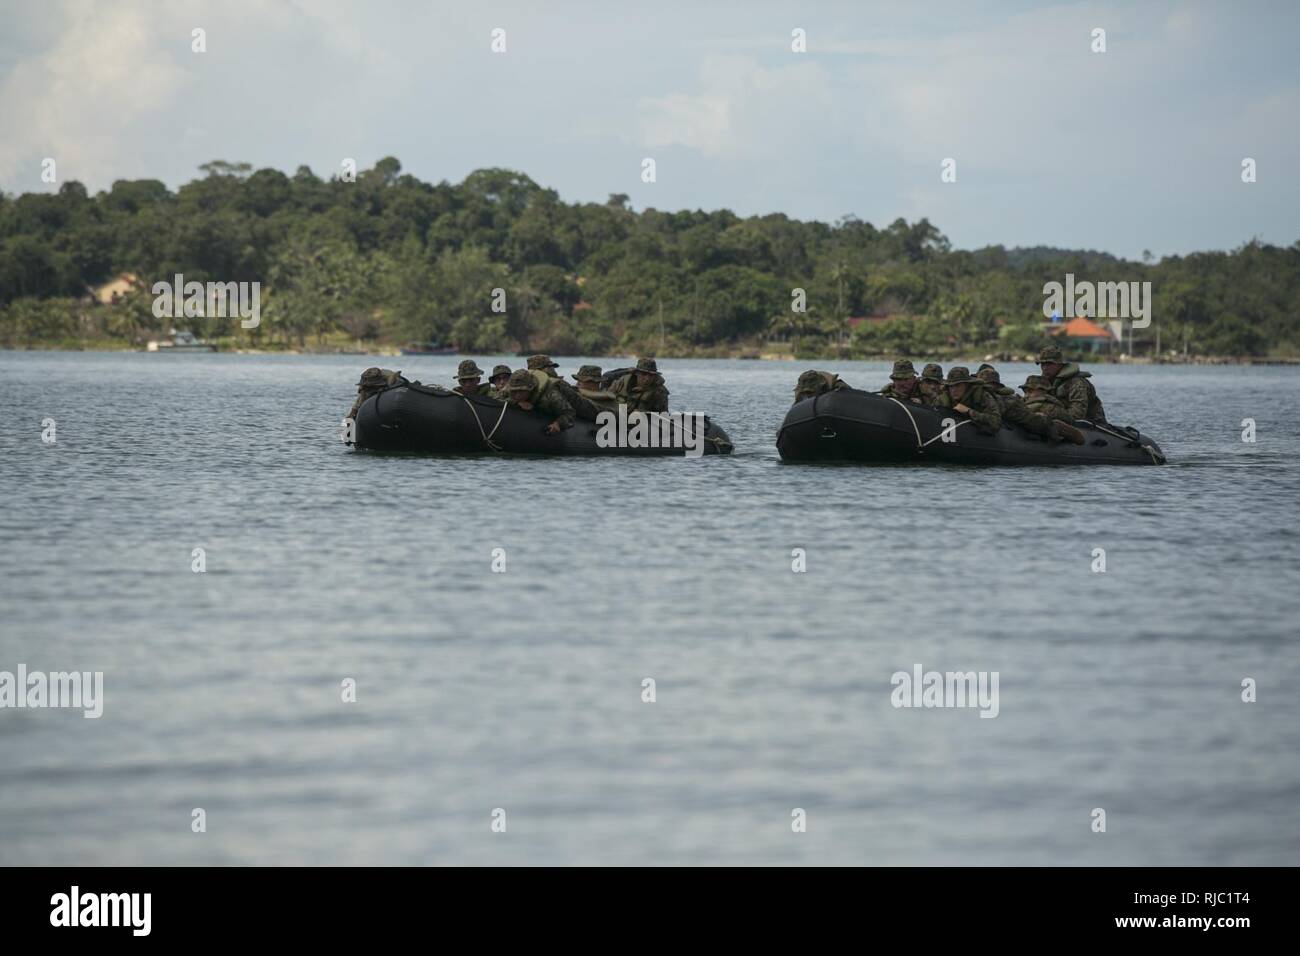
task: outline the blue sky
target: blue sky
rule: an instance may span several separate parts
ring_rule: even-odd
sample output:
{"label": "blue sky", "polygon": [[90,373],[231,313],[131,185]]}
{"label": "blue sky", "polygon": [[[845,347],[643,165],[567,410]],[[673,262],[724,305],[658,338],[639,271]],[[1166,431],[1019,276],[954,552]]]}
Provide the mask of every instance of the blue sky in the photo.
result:
{"label": "blue sky", "polygon": [[[903,3],[577,2],[522,3],[268,0],[0,2],[0,189],[10,193],[52,189],[40,181],[41,159],[55,157],[59,175],[99,190],[120,178],[159,178],[174,187],[196,175],[199,164],[218,158],[293,171],[300,163],[327,177],[349,156],[364,167],[389,154],[420,179],[458,181],[476,167],[517,168],[570,201],[602,201],[612,192],[628,193],[636,209],[720,208],[832,221],[849,212],[877,224],[928,216],[960,249],[998,243],[1093,248],[1131,257],[1232,248],[1254,237],[1286,246],[1300,239],[1300,71],[1294,49],[1300,30],[1300,3]],[[1257,183],[1240,181],[1244,157],[1257,160]],[[207,53],[190,51],[193,28],[206,29]],[[641,160],[656,160],[657,182],[641,183]],[[956,159],[957,182],[940,182],[943,159]],[[491,30],[506,30],[506,53],[490,51]],[[791,51],[791,32],[806,30],[807,53]],[[1106,53],[1092,52],[1092,30],[1106,29]]]}

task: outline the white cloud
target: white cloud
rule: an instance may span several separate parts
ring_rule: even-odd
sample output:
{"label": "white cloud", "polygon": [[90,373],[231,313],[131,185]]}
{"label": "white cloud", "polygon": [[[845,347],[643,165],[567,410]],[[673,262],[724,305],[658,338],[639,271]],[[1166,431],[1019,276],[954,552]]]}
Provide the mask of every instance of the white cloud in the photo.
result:
{"label": "white cloud", "polygon": [[118,158],[135,154],[131,140],[137,121],[146,120],[175,99],[188,82],[174,52],[188,52],[188,30],[174,34],[172,46],[165,45],[169,32],[160,29],[157,12],[134,7],[75,2],[62,4],[51,11],[69,24],[50,48],[15,64],[0,85],[0,182],[23,191],[39,189],[40,160],[47,156],[56,159],[60,182],[72,179],[101,179],[96,170],[114,166]]}
{"label": "white cloud", "polygon": [[738,55],[710,55],[703,59],[697,93],[676,92],[660,97],[643,97],[638,102],[641,142],[649,148],[674,145],[697,149],[707,156],[741,156],[758,150],[760,155],[774,148],[788,150],[808,140],[803,129],[812,117],[822,116],[833,106],[829,74],[818,64],[807,63],[771,68],[762,66],[754,57]]}

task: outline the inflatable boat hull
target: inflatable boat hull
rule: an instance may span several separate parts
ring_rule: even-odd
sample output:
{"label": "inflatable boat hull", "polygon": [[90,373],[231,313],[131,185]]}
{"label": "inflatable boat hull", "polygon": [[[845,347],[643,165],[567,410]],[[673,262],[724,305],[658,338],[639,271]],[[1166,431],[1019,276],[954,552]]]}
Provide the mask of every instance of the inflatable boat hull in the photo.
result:
{"label": "inflatable boat hull", "polygon": [[[788,412],[777,438],[777,448],[783,460],[798,462],[839,461],[886,463],[926,461],[986,465],[1099,464],[1159,464],[1166,460],[1158,445],[1149,438],[1118,426],[1095,427],[1085,423],[1077,423],[1087,439],[1083,445],[1047,441],[1007,423],[994,436],[981,433],[963,416],[952,411],[901,403],[873,393],[850,389],[842,389],[796,403]],[[945,420],[958,423],[949,433],[950,441],[944,441]]]}
{"label": "inflatable boat hull", "polygon": [[[685,447],[603,447],[597,443],[597,425],[579,419],[575,425],[554,435],[545,433],[549,420],[541,414],[507,406],[496,400],[464,397],[448,391],[416,385],[404,385],[385,390],[366,400],[356,414],[355,447],[369,450],[432,453],[471,453],[494,452],[559,455],[623,455],[682,456],[688,452]],[[722,429],[709,420],[703,438],[703,454],[727,454],[733,449],[729,438]]]}

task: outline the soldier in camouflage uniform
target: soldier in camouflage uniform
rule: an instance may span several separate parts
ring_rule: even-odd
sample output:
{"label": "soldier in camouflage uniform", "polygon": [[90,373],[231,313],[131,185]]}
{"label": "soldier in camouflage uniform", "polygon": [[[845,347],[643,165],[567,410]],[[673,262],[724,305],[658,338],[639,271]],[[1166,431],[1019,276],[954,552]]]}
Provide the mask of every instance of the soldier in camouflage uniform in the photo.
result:
{"label": "soldier in camouflage uniform", "polygon": [[[594,422],[601,408],[594,402],[582,395],[580,388],[570,384],[561,377],[557,376],[551,380],[551,387],[560,391],[573,409],[577,419]],[[593,367],[584,365],[585,370]]]}
{"label": "soldier in camouflage uniform", "polygon": [[977,378],[984,382],[986,389],[1000,399],[1009,396],[1015,396],[1015,391],[1001,383],[999,373],[993,365],[983,364],[976,373]]}
{"label": "soldier in camouflage uniform", "polygon": [[1039,351],[1038,362],[1043,377],[1049,385],[1049,391],[1065,405],[1067,411],[1074,420],[1085,420],[1097,423],[1106,423],[1104,410],[1093,386],[1089,381],[1090,373],[1080,370],[1076,364],[1064,362],[1060,347],[1048,346]]}
{"label": "soldier in camouflage uniform", "polygon": [[913,364],[908,360],[900,360],[895,361],[890,377],[890,383],[881,389],[880,394],[886,397],[915,404],[922,404],[922,398],[918,386],[918,379]]}
{"label": "soldier in camouflage uniform", "polygon": [[555,370],[559,366],[548,355],[539,354],[528,357],[527,362],[527,369],[532,370],[540,370],[552,378],[559,378],[558,374]]}
{"label": "soldier in camouflage uniform", "polygon": [[1051,420],[1035,413],[1015,391],[1001,383],[999,373],[993,366],[986,364],[981,366],[976,376],[984,383],[985,389],[999,404],[1003,421],[1020,426],[1030,433],[1049,439],[1060,439],[1059,429],[1054,428]]}
{"label": "soldier in camouflage uniform", "polygon": [[794,390],[794,402],[797,403],[805,399],[815,397],[833,391],[851,387],[835,374],[817,370],[808,370],[800,375]]}
{"label": "soldier in camouflage uniform", "polygon": [[923,404],[934,406],[943,392],[943,370],[939,364],[930,363],[924,366],[917,387]]}
{"label": "soldier in camouflage uniform", "polygon": [[1077,428],[1063,403],[1050,393],[1050,384],[1039,375],[1029,375],[1021,387],[1025,394],[1024,403],[1031,412],[1052,422],[1053,437],[1059,440],[1069,440],[1076,444],[1084,444],[1086,440],[1084,433]]}
{"label": "soldier in camouflage uniform", "polygon": [[553,384],[561,389],[572,406],[578,418],[594,422],[601,411],[616,411],[619,403],[617,398],[612,392],[601,390],[602,371],[599,366],[583,365],[573,377],[577,383],[576,388],[558,378]]}
{"label": "soldier in camouflage uniform", "polygon": [[975,425],[977,429],[986,434],[994,434],[1001,428],[1002,416],[1000,404],[993,395],[987,392],[985,385],[980,379],[971,376],[968,367],[955,366],[949,369],[942,394],[936,407],[953,410],[967,416]]}
{"label": "soldier in camouflage uniform", "polygon": [[1051,393],[1049,383],[1039,375],[1029,375],[1021,388],[1025,394],[1025,403],[1033,412],[1049,419],[1072,424],[1074,420],[1070,415],[1064,404]]}
{"label": "soldier in camouflage uniform", "polygon": [[619,401],[627,405],[628,411],[657,412],[668,412],[669,391],[665,387],[663,376],[658,372],[655,358],[639,358],[633,371],[615,381],[610,389]]}
{"label": "soldier in camouflage uniform", "polygon": [[481,383],[482,372],[473,360],[466,359],[460,362],[458,368],[456,378],[459,385],[452,391],[467,397],[490,397],[490,387]]}
{"label": "soldier in camouflage uniform", "polygon": [[398,385],[408,384],[407,380],[397,371],[375,367],[370,367],[363,372],[358,383],[356,398],[346,418],[355,419],[357,412],[366,399],[390,387]]}
{"label": "soldier in camouflage uniform", "polygon": [[510,404],[525,411],[536,411],[551,420],[546,430],[548,434],[555,434],[574,425],[574,410],[559,389],[553,387],[554,381],[541,370],[520,369],[513,372],[507,384],[508,400]]}
{"label": "soldier in camouflage uniform", "polygon": [[506,384],[512,372],[512,371],[507,365],[496,365],[493,369],[491,375],[488,380],[491,390],[489,397],[505,399],[506,395]]}

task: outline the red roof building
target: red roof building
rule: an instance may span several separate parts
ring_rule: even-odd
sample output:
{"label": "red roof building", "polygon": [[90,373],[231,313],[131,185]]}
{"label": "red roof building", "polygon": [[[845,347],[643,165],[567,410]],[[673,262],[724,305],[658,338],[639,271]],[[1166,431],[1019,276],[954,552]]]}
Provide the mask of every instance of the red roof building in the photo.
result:
{"label": "red roof building", "polygon": [[1096,352],[1109,345],[1113,338],[1109,330],[1084,317],[1075,317],[1053,331],[1052,335],[1063,336],[1071,340],[1071,345],[1087,349]]}

